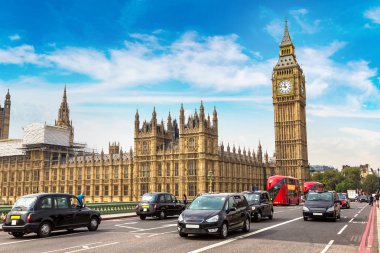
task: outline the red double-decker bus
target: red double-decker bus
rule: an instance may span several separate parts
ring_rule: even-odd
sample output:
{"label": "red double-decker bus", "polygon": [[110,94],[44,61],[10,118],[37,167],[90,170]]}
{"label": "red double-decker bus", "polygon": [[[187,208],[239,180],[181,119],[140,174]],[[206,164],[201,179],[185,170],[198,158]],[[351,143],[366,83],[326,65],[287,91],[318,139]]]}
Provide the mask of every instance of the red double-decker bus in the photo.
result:
{"label": "red double-decker bus", "polygon": [[296,178],[288,176],[275,175],[268,178],[267,185],[267,189],[274,205],[287,205],[294,204],[298,205],[301,201],[300,196],[300,187],[299,180]]}
{"label": "red double-decker bus", "polygon": [[310,182],[305,182],[303,186],[303,192],[305,196],[309,191],[323,191],[324,186],[323,184],[319,182],[309,181]]}

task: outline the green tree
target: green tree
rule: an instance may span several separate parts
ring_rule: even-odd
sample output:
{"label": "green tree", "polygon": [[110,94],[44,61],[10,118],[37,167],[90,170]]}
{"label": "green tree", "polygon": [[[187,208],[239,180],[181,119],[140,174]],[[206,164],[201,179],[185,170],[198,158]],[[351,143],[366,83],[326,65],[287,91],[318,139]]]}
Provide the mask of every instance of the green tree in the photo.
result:
{"label": "green tree", "polygon": [[350,179],[348,179],[346,178],[343,182],[339,183],[336,187],[336,191],[339,192],[347,192],[347,190],[360,188],[358,187],[357,186],[357,182],[355,182]]}
{"label": "green tree", "polygon": [[344,175],[345,179],[346,180],[350,181],[350,188],[348,189],[356,189],[360,188],[361,184],[361,172],[359,168],[347,168],[341,173]]}
{"label": "green tree", "polygon": [[370,194],[377,192],[377,191],[379,188],[380,184],[380,180],[378,176],[372,174],[370,175],[366,175],[368,176],[364,179],[362,187],[364,191]]}
{"label": "green tree", "polygon": [[312,176],[312,180],[315,181],[317,181],[324,184],[324,189],[327,190],[336,190],[337,185],[345,180],[345,178],[342,174],[342,173],[336,170],[329,170],[322,173],[316,173]]}

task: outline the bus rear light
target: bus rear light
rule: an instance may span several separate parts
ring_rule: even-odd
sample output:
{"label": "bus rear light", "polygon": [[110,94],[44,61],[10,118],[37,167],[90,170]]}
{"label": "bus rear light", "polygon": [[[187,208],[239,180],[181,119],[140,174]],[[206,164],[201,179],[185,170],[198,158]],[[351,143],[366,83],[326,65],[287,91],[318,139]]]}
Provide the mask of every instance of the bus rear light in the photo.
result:
{"label": "bus rear light", "polygon": [[5,223],[6,222],[7,214],[6,214],[2,216],[2,222]]}
{"label": "bus rear light", "polygon": [[135,209],[138,209],[139,205],[137,204],[135,207]]}
{"label": "bus rear light", "polygon": [[31,218],[32,214],[31,212],[27,217],[26,222],[29,223],[30,223]]}
{"label": "bus rear light", "polygon": [[154,209],[157,209],[157,204],[155,204],[154,207]]}

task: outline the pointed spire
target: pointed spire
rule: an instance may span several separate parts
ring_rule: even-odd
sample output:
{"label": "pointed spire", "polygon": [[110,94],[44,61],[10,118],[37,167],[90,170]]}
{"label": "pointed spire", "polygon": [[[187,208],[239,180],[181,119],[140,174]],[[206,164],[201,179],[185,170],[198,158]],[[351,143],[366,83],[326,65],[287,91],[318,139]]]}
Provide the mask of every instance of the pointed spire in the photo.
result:
{"label": "pointed spire", "polygon": [[139,120],[139,115],[138,110],[137,108],[135,116],[135,120]]}
{"label": "pointed spire", "polygon": [[285,26],[284,33],[281,44],[279,45],[282,46],[286,46],[291,45],[293,44],[290,37],[288,29],[288,22],[286,18],[285,21]]}
{"label": "pointed spire", "polygon": [[6,95],[6,100],[10,100],[10,97],[9,88]]}
{"label": "pointed spire", "polygon": [[59,109],[58,118],[55,125],[57,126],[72,127],[69,115],[69,109],[67,101],[66,86],[66,84],[65,84],[63,96],[61,104]]}

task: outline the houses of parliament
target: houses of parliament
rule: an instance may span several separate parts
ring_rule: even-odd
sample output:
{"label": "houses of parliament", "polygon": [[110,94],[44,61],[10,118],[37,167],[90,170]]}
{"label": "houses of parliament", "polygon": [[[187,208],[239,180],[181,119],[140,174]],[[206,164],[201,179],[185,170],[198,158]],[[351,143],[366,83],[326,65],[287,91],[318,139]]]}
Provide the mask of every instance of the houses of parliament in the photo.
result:
{"label": "houses of parliament", "polygon": [[256,150],[226,145],[218,139],[218,113],[215,107],[211,116],[207,116],[202,102],[194,114],[186,118],[183,104],[179,110],[179,120],[172,118],[169,112],[166,123],[157,121],[157,116],[154,108],[150,120],[141,121],[137,110],[134,122],[134,147],[126,152],[115,142],[109,144],[108,152],[95,153],[87,150],[85,146],[74,142],[74,129],[70,116],[67,94],[65,87],[57,118],[54,125],[38,124],[34,123],[24,127],[24,139],[9,139],[11,99],[8,91],[3,108],[0,108],[0,203],[14,203],[17,197],[27,194],[42,192],[64,192],[74,194],[84,193],[87,202],[138,201],[145,192],[170,192],[180,198],[185,194],[191,199],[203,192],[238,192],[250,190],[254,188],[265,189],[267,178],[272,175],[279,174],[294,176],[304,180],[309,177],[308,170],[306,132],[306,112],[305,77],[297,62],[286,24],[284,36],[280,46],[280,55],[278,63],[273,69],[272,82],[274,114],[276,158],[270,160],[267,153],[263,154],[260,142]]}

